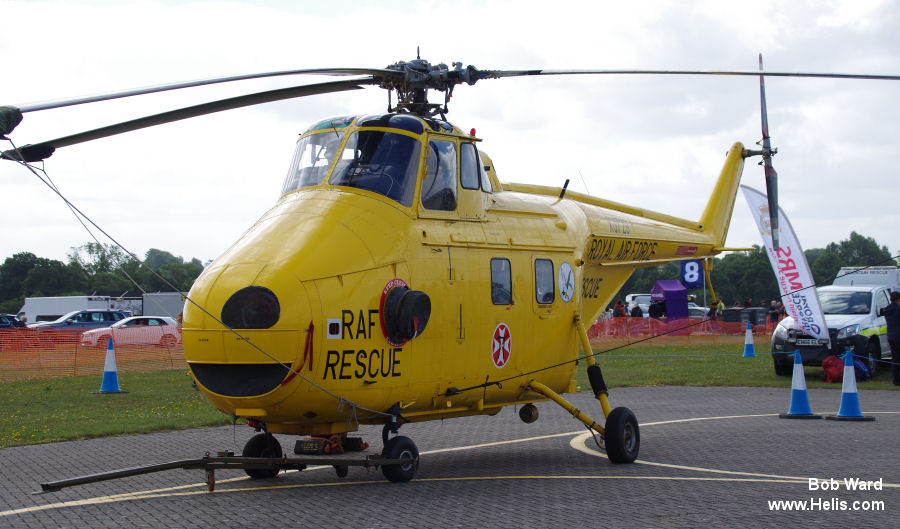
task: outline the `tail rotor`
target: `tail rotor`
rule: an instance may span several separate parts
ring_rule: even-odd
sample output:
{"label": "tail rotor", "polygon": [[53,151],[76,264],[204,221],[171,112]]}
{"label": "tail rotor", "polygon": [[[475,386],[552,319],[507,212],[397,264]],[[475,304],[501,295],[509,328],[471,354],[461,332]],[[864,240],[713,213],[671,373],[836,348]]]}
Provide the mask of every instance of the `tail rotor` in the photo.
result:
{"label": "tail rotor", "polygon": [[[768,202],[773,249],[779,249],[779,244],[778,204],[777,175],[772,163],[772,157],[777,153],[777,149],[772,149],[769,132],[764,80],[765,76],[761,73],[760,78],[761,120],[762,130],[761,151],[752,151],[751,155],[761,155],[764,169],[767,196]],[[760,52],[759,57],[759,70],[763,73],[763,60]]]}

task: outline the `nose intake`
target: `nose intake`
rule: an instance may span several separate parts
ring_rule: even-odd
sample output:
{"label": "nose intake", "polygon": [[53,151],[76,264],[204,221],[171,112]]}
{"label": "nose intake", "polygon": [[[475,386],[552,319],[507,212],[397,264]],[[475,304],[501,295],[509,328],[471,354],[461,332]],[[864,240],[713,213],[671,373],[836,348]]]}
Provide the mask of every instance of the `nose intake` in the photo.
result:
{"label": "nose intake", "polygon": [[259,286],[248,286],[237,291],[227,300],[223,307],[221,316],[222,322],[230,328],[239,329],[265,329],[274,326],[280,318],[280,307],[278,299],[272,291],[267,288]]}

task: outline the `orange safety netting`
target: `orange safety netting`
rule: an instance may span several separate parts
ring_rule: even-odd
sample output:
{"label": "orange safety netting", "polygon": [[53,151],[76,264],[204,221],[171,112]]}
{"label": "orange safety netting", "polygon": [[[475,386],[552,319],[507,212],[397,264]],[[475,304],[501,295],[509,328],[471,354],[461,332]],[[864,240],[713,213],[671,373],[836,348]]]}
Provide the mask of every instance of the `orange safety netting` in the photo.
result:
{"label": "orange safety netting", "polygon": [[[599,320],[588,329],[588,336],[593,346],[598,348],[613,346],[652,339],[651,344],[688,345],[695,342],[701,342],[705,344],[719,344],[742,343],[746,335],[747,322],[728,322],[713,320],[690,318],[669,320],[665,319],[621,317]],[[754,336],[766,335],[772,332],[773,328],[772,324],[750,325]]]}
{"label": "orange safety netting", "polygon": [[[26,328],[0,329],[0,381],[10,381],[62,377],[103,373],[108,341],[107,336],[90,336],[76,330],[37,331]],[[126,372],[141,372],[171,369],[187,369],[179,331],[161,334],[159,329],[146,327],[131,329],[113,337],[117,371]]]}
{"label": "orange safety netting", "polygon": [[[0,381],[9,381],[97,374],[102,374],[106,357],[107,337],[70,330],[46,331],[39,332],[32,329],[17,328],[0,331]],[[621,317],[596,321],[588,330],[588,337],[595,348],[617,347],[653,338],[652,343],[656,345],[687,345],[698,342],[713,344],[743,343],[748,323],[693,319],[668,320],[664,319]],[[124,372],[140,372],[187,368],[181,342],[180,332],[161,334],[160,328],[132,328],[113,337],[117,370]],[[752,326],[752,332],[756,337],[771,333],[773,324]]]}

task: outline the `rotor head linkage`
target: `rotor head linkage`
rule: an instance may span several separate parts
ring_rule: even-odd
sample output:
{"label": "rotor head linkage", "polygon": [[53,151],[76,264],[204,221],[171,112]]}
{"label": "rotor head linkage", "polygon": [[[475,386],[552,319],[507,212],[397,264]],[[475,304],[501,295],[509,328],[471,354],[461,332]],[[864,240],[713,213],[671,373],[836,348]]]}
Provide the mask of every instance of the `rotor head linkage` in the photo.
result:
{"label": "rotor head linkage", "polygon": [[[452,94],[454,86],[464,82],[472,86],[485,75],[472,65],[463,68],[461,61],[452,64],[452,69],[443,63],[433,65],[425,60],[418,58],[410,61],[400,61],[386,67],[386,69],[400,72],[398,76],[376,76],[380,82],[380,87],[397,92],[398,102],[395,109],[425,116],[430,116],[448,112],[447,104]],[[427,93],[429,89],[445,93],[445,100],[443,105],[428,102]]]}

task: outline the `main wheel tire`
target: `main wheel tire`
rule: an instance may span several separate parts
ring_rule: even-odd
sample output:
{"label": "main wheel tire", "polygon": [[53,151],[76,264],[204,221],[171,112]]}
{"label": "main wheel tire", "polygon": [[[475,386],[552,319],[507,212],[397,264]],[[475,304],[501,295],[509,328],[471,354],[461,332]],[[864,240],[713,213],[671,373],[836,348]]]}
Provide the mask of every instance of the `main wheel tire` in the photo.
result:
{"label": "main wheel tire", "polygon": [[418,467],[418,458],[419,454],[416,446],[411,439],[404,436],[397,436],[388,440],[385,444],[382,452],[382,456],[389,459],[402,459],[404,463],[396,465],[386,465],[382,466],[382,472],[387,479],[392,482],[406,482],[412,479],[416,472]]}
{"label": "main wheel tire", "polygon": [[637,457],[640,445],[640,437],[638,423],[636,417],[628,408],[619,407],[612,410],[606,420],[605,433],[605,444],[608,458],[613,464],[633,463]]}
{"label": "main wheel tire", "polygon": [[773,355],[774,371],[777,376],[791,376],[793,372],[793,363],[781,362]]}
{"label": "main wheel tire", "polygon": [[879,361],[881,357],[881,353],[879,345],[874,342],[868,342],[866,350],[866,357],[864,361],[869,369],[871,377],[874,378],[878,369]]}
{"label": "main wheel tire", "polygon": [[[282,449],[280,443],[275,439],[273,435],[266,433],[260,433],[252,437],[246,444],[242,452],[242,457],[282,458]],[[279,468],[262,468],[260,469],[245,469],[245,471],[252,479],[273,478],[278,474]]]}

